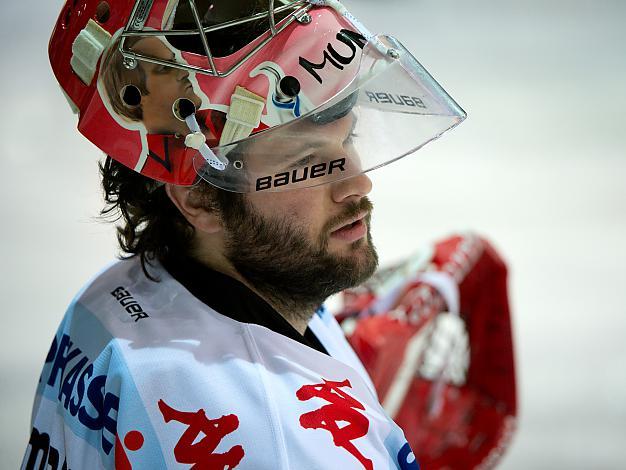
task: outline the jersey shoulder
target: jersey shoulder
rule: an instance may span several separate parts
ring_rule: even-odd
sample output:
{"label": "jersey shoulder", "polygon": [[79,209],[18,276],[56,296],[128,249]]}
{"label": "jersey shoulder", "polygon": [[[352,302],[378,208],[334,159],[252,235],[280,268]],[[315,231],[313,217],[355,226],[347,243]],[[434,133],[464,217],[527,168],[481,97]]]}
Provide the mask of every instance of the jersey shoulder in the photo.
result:
{"label": "jersey shoulder", "polygon": [[[50,346],[39,381],[32,414],[32,430],[22,468],[34,468],[41,458],[66,460],[70,468],[93,468],[94,462],[105,468],[114,468],[116,456],[124,453],[123,437],[136,429],[146,442],[144,460],[148,468],[162,468],[164,460],[159,439],[151,422],[151,406],[160,413],[159,402],[151,403],[159,390],[170,389],[179,390],[189,384],[207,380],[198,376],[201,372],[197,365],[203,361],[214,362],[225,350],[225,343],[236,349],[240,324],[214,312],[192,296],[159,265],[151,273],[157,277],[157,283],[145,276],[138,259],[128,259],[111,264],[82,288],[68,308]],[[217,340],[209,342],[201,338],[201,332],[213,332]],[[186,396],[190,398],[200,390],[189,385]],[[119,440],[120,427],[128,430]],[[229,395],[223,390],[218,395]]]}

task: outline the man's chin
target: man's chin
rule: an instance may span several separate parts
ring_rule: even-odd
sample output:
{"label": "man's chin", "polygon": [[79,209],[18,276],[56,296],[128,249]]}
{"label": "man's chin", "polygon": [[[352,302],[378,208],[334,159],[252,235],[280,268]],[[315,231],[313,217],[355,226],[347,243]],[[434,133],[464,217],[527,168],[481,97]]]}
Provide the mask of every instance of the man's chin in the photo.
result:
{"label": "man's chin", "polygon": [[374,250],[366,236],[354,241],[348,242],[341,240],[330,239],[328,245],[327,252],[333,256],[342,257],[366,256],[368,252]]}
{"label": "man's chin", "polygon": [[372,243],[366,238],[362,238],[354,242],[331,248],[330,243],[328,248],[327,253],[339,263],[352,272],[358,279],[357,285],[368,279],[375,271],[378,266],[378,258],[377,253]]}

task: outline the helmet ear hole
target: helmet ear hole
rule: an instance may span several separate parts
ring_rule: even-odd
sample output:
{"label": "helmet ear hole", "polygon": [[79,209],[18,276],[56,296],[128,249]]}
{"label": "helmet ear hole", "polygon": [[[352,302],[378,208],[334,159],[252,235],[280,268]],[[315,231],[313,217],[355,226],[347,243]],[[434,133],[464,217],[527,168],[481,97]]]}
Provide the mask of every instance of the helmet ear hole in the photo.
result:
{"label": "helmet ear hole", "polygon": [[133,107],[140,105],[141,101],[141,93],[139,89],[134,85],[127,85],[122,88],[120,95],[122,100],[126,106]]}
{"label": "helmet ear hole", "polygon": [[296,77],[290,76],[285,76],[279,81],[278,85],[278,89],[281,94],[288,98],[294,98],[301,92],[301,87],[300,83]]}

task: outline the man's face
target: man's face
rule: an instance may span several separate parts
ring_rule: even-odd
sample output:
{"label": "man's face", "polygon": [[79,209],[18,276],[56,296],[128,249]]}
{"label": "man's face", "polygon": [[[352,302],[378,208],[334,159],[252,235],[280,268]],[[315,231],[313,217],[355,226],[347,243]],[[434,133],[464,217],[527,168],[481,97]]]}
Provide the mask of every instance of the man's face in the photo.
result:
{"label": "man's face", "polygon": [[[185,123],[177,119],[173,114],[172,107],[177,98],[186,98],[190,100],[199,108],[201,104],[201,100],[194,92],[189,76],[189,72],[183,70],[142,61],[140,64],[146,76],[146,86],[148,94],[142,97],[141,103],[143,115],[143,121],[149,133],[169,134],[176,133],[184,135],[190,132]],[[157,37],[147,37],[140,40],[132,47],[135,52],[165,60],[172,61],[176,55]]]}
{"label": "man's face", "polygon": [[[268,297],[277,296],[277,301],[297,305],[316,305],[332,294],[365,281],[377,268],[377,255],[371,239],[369,227],[372,204],[366,196],[371,191],[371,182],[365,174],[350,178],[311,188],[296,189],[282,192],[257,192],[235,198],[238,202],[225,209],[224,219],[226,242],[226,256],[241,275]],[[313,128],[292,145],[302,148],[303,140],[310,139],[319,143],[321,134],[325,135],[322,151],[335,155],[346,154],[346,136],[350,134],[353,121],[351,115],[331,123]]]}

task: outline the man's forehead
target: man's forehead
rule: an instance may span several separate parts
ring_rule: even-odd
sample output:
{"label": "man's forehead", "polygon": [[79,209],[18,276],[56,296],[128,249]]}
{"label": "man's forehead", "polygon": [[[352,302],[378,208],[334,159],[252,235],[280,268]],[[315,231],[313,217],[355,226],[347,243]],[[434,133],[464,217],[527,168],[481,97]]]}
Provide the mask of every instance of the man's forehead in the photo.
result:
{"label": "man's forehead", "polygon": [[343,142],[356,123],[357,118],[355,112],[351,112],[340,118],[330,122],[321,124],[309,119],[304,119],[291,125],[292,129],[286,133],[286,137],[285,142],[292,152],[298,153],[298,149],[305,149],[311,147],[321,147],[339,142]]}
{"label": "man's forehead", "polygon": [[245,161],[248,169],[254,173],[263,172],[262,167],[270,171],[275,170],[276,165],[280,166],[306,156],[319,153],[317,156],[324,158],[336,151],[343,148],[343,143],[351,132],[356,121],[356,116],[353,111],[334,121],[322,124],[306,119],[259,134],[249,141],[241,144],[238,150]]}
{"label": "man's forehead", "polygon": [[169,48],[163,40],[157,37],[146,37],[140,39],[133,45],[132,49],[137,52],[146,55],[152,56],[166,60],[175,60],[175,53]]}

